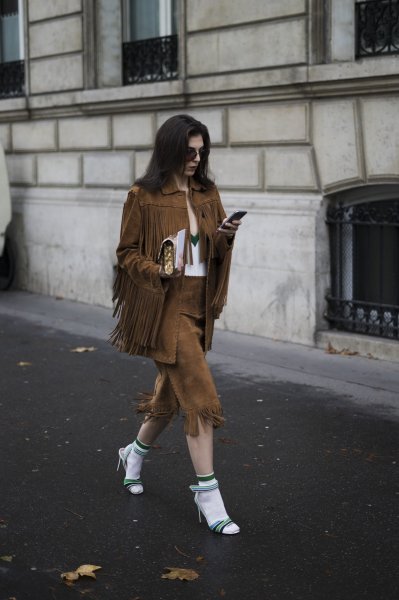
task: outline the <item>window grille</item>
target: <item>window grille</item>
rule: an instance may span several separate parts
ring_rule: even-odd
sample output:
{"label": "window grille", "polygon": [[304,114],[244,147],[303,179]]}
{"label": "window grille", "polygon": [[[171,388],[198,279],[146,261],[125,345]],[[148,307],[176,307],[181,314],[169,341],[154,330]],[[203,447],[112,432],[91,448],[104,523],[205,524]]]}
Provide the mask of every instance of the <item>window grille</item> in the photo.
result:
{"label": "window grille", "polygon": [[355,3],[356,17],[356,57],[362,57],[395,54],[399,54],[399,0],[368,0]]}
{"label": "window grille", "polygon": [[330,235],[331,265],[331,294],[327,298],[328,307],[326,317],[334,328],[353,332],[399,340],[399,202],[390,200],[349,205],[340,203],[336,206],[330,206],[327,213],[327,219]]}
{"label": "window grille", "polygon": [[6,98],[19,96],[23,96],[25,92],[25,69],[23,59],[23,38],[21,14],[22,0],[2,0],[0,3],[0,98]]}
{"label": "window grille", "polygon": [[124,0],[124,42],[122,47],[123,61],[123,81],[124,85],[177,79],[178,75],[178,38],[176,29],[177,17],[177,0],[168,0]]}
{"label": "window grille", "polygon": [[24,61],[13,61],[11,62],[0,63],[0,99],[22,96],[24,95],[25,82]]}
{"label": "window grille", "polygon": [[133,42],[127,42],[123,44],[123,84],[125,85],[175,79],[178,77],[178,44],[177,35],[168,36]]}

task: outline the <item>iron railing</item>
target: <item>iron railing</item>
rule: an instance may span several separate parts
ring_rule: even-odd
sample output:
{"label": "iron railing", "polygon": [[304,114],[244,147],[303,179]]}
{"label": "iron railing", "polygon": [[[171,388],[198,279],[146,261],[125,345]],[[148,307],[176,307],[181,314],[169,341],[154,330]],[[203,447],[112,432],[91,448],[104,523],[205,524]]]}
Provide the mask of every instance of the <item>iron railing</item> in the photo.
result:
{"label": "iron railing", "polygon": [[378,55],[395,54],[399,54],[399,0],[369,0],[355,3],[356,17],[356,57],[374,56]]}
{"label": "iron railing", "polygon": [[380,201],[351,205],[330,206],[327,213],[327,221],[330,232],[331,270],[331,294],[327,296],[327,312],[326,317],[333,327],[343,330],[394,339],[399,339],[399,201]]}
{"label": "iron railing", "polygon": [[16,61],[0,63],[0,99],[22,96],[25,94],[25,75],[24,60]]}
{"label": "iron railing", "polygon": [[153,82],[176,79],[178,76],[178,35],[172,35],[171,36],[161,37],[132,42],[123,43],[123,84],[127,85],[141,83]]}

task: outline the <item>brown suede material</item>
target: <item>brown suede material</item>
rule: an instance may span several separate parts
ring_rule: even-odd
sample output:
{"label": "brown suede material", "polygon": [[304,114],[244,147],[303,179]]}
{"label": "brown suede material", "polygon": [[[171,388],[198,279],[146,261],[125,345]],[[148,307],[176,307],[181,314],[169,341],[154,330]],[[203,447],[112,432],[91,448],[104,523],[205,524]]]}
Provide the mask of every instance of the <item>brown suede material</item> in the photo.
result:
{"label": "brown suede material", "polygon": [[[177,333],[179,329],[181,297],[184,292],[185,276],[174,280],[161,279],[157,259],[162,240],[183,228],[189,228],[186,195],[172,186],[153,194],[136,186],[131,189],[123,211],[120,242],[117,249],[118,272],[114,287],[115,314],[119,320],[111,336],[111,343],[124,353],[144,355],[164,363],[172,364],[176,361],[177,347]],[[213,333],[214,319],[218,318],[226,302],[233,242],[215,231],[225,216],[217,189],[202,190],[192,186],[192,201],[199,228],[201,260],[206,260],[208,265],[205,307],[205,331],[204,350],[210,350]]]}
{"label": "brown suede material", "polygon": [[185,432],[190,435],[198,436],[198,421],[212,423],[214,427],[220,427],[224,422],[222,410],[213,379],[208,365],[205,358],[205,336],[206,292],[207,282],[206,277],[184,277],[183,285],[179,286],[176,280],[172,282],[168,290],[168,296],[172,298],[176,297],[180,298],[178,328],[175,332],[176,338],[176,360],[174,365],[156,361],[159,374],[156,380],[153,395],[142,401],[138,408],[138,412],[146,412],[147,418],[164,417],[170,419],[181,410],[185,416]]}

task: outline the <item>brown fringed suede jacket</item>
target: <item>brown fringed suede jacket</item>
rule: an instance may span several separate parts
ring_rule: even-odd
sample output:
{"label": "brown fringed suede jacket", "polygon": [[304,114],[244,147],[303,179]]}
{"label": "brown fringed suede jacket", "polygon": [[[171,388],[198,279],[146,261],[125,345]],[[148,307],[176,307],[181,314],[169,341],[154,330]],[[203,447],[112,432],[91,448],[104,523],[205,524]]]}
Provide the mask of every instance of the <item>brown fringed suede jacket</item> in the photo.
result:
{"label": "brown fringed suede jacket", "polygon": [[[121,351],[150,357],[161,362],[172,364],[176,361],[176,350],[179,319],[179,295],[168,296],[169,280],[160,277],[157,259],[162,241],[182,228],[189,230],[189,224],[185,193],[178,190],[175,185],[169,184],[160,191],[152,193],[136,186],[131,187],[123,211],[120,242],[117,249],[118,271],[114,286],[115,315],[119,320],[111,336],[111,343]],[[214,319],[218,318],[226,302],[231,259],[232,242],[227,237],[215,232],[225,216],[217,188],[205,190],[192,180],[191,185],[191,197],[199,228],[201,260],[208,260],[206,303],[205,351],[210,350],[213,333]],[[181,291],[184,284],[184,276],[177,279]]]}

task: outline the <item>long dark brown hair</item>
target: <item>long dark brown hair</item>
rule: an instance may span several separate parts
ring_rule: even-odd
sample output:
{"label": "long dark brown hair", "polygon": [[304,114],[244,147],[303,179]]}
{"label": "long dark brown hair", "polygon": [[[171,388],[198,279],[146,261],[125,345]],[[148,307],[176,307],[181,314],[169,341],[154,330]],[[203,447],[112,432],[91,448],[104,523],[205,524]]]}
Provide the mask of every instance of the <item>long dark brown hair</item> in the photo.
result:
{"label": "long dark brown hair", "polygon": [[160,190],[173,176],[184,172],[188,142],[190,136],[201,135],[203,139],[204,152],[193,177],[203,188],[208,189],[214,187],[214,182],[208,177],[208,159],[210,148],[210,137],[207,127],[201,122],[186,114],[180,114],[167,119],[159,129],[156,135],[153,153],[144,176],[136,180],[136,184],[152,191]]}

